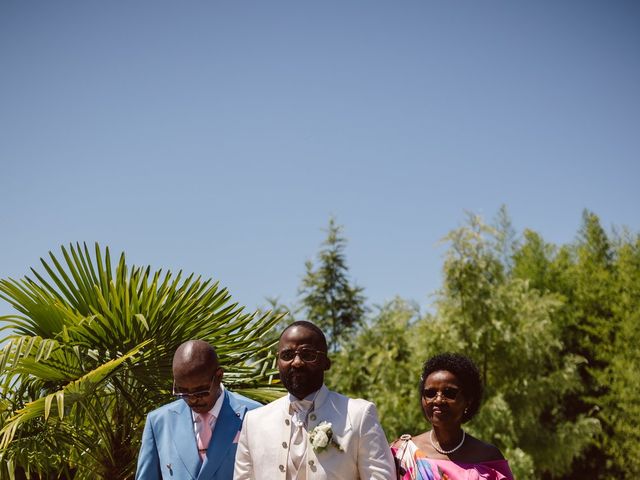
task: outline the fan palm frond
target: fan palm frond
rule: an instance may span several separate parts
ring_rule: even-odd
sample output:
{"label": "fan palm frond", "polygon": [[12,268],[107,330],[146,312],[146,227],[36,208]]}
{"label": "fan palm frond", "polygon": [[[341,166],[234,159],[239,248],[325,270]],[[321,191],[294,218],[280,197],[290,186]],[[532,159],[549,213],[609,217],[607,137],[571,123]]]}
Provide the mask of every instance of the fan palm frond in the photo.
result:
{"label": "fan palm frond", "polygon": [[[176,347],[188,339],[203,339],[215,346],[225,371],[225,385],[260,401],[270,401],[284,392],[275,378],[274,337],[268,334],[283,315],[244,313],[244,308],[233,302],[228,291],[209,279],[179,273],[152,271],[150,267],[128,266],[123,253],[114,267],[108,247],[103,254],[97,243],[92,254],[85,243],[61,248],[61,259],[50,252],[48,260],[40,259],[46,275],[32,269],[32,277],[0,280],[0,297],[9,303],[17,313],[3,317],[0,357],[0,456],[9,476],[15,468],[55,475],[71,470],[76,478],[129,478],[133,475],[140,437],[146,413],[167,400],[171,384],[171,359]],[[50,453],[48,463],[44,457],[30,447]],[[46,443],[40,439],[44,428],[50,434]]]}

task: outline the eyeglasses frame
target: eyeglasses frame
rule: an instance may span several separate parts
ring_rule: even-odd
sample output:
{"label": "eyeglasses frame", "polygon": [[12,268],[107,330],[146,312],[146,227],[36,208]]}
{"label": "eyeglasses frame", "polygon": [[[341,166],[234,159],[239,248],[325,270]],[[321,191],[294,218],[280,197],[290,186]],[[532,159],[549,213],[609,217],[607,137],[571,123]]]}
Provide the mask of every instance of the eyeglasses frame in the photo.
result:
{"label": "eyeglasses frame", "polygon": [[[314,363],[318,361],[318,354],[324,355],[326,358],[327,354],[321,350],[305,347],[304,348],[295,349],[295,350],[291,349],[287,349],[277,352],[277,356],[280,361],[287,362],[293,362],[297,356],[302,362],[307,363]],[[302,357],[300,353],[302,351],[308,351],[316,353],[314,360],[305,361]],[[281,357],[281,353],[287,351],[293,351],[293,357],[289,360],[284,359]]]}
{"label": "eyeglasses frame", "polygon": [[176,392],[175,387],[175,379],[173,380],[172,391],[172,395],[180,399],[186,400],[191,398],[200,399],[212,394],[212,389],[215,381],[217,377],[216,373],[217,374],[220,369],[218,368],[214,374],[210,382],[208,390],[203,390],[196,392],[189,392],[191,393],[183,392]]}
{"label": "eyeglasses frame", "polygon": [[[421,393],[421,397],[428,402],[432,402],[436,400],[439,396],[443,399],[447,401],[456,401],[461,394],[461,389],[454,387],[446,387],[441,390],[433,388],[424,388]],[[426,395],[427,390],[435,390],[435,395],[430,397]],[[455,390],[455,395],[452,397],[445,393],[446,390]]]}

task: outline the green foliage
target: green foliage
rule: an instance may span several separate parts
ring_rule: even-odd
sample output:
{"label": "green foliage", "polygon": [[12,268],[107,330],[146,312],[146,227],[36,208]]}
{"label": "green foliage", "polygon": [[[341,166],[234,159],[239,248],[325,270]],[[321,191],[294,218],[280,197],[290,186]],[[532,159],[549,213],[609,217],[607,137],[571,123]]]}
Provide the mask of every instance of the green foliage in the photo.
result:
{"label": "green foliage", "polygon": [[306,272],[300,289],[301,303],[307,319],[322,328],[325,333],[331,351],[337,351],[339,344],[346,339],[362,324],[366,311],[364,303],[363,288],[350,285],[344,251],[346,244],[346,240],[342,235],[342,226],[336,224],[335,220],[331,218],[328,226],[327,237],[319,254],[317,268],[310,260],[306,264]]}
{"label": "green foliage", "polygon": [[341,351],[332,356],[332,367],[327,376],[326,382],[331,388],[349,395],[375,400],[379,415],[384,422],[385,432],[390,440],[413,429],[417,425],[423,423],[418,397],[418,379],[420,372],[420,364],[416,363],[417,339],[409,333],[415,331],[419,315],[417,307],[397,298],[382,308],[369,325],[364,327]]}
{"label": "green foliage", "polygon": [[[421,314],[416,306],[398,297],[383,307],[366,323],[362,288],[349,285],[344,249],[347,241],[332,218],[316,267],[308,261],[301,289],[303,314],[327,332],[333,354],[326,384],[341,392],[375,401],[389,441],[404,433],[416,434],[428,429],[419,405],[417,386],[423,361],[437,352],[458,351],[469,355],[479,366],[486,383],[485,399],[478,416],[465,426],[471,433],[501,448],[518,479],[637,478],[640,474],[640,311],[640,235],[607,235],[595,214],[585,211],[578,238],[572,244],[554,246],[529,229],[518,239],[504,207],[491,227],[475,216],[445,237],[449,247],[443,267],[443,283],[432,313]],[[42,262],[49,280],[34,271],[35,280],[0,280],[0,297],[10,302],[19,313],[6,317],[4,347],[0,354],[0,479],[21,468],[36,478],[129,478],[132,474],[145,412],[168,399],[171,354],[177,345],[188,338],[202,338],[218,346],[227,386],[264,401],[279,395],[273,352],[280,330],[293,319],[285,307],[272,300],[272,312],[245,314],[218,285],[192,277],[185,278],[125,265],[123,255],[115,270],[97,247],[94,260],[84,246],[61,250],[65,261]]]}
{"label": "green foliage", "polygon": [[[546,263],[540,254],[545,252],[544,245],[533,236],[520,255],[514,255],[513,269],[501,260],[504,248],[497,249],[504,234],[486,225],[478,217],[471,217],[468,225],[449,234],[450,249],[445,261],[445,283],[437,303],[438,315],[432,327],[428,342],[435,348],[465,352],[478,364],[486,383],[486,401],[477,418],[470,427],[472,431],[506,451],[518,448],[523,452],[511,461],[524,474],[530,464],[534,465],[535,473],[520,478],[537,478],[544,473],[558,476],[569,471],[573,459],[579,456],[599,428],[598,421],[587,416],[568,418],[559,406],[567,396],[580,391],[581,385],[577,369],[583,360],[580,356],[563,351],[561,332],[555,320],[563,305],[563,297],[531,288],[528,280],[516,276],[534,264],[546,275]],[[517,263],[518,258],[528,259],[529,267]]]}
{"label": "green foliage", "polygon": [[471,433],[498,446],[509,460],[517,479],[638,478],[640,470],[640,350],[640,237],[627,233],[610,239],[594,213],[585,212],[577,240],[569,245],[554,246],[529,229],[518,240],[504,208],[499,212],[495,227],[485,224],[479,217],[469,216],[468,224],[447,234],[449,248],[443,267],[443,286],[438,294],[435,314],[420,315],[412,306],[399,298],[382,308],[369,324],[360,329],[335,356],[327,382],[341,392],[374,400],[389,440],[403,433],[417,434],[427,428],[419,407],[416,388],[422,362],[431,355],[448,350],[466,353],[478,364],[486,383],[485,400],[478,416],[466,427]]}
{"label": "green foliage", "polygon": [[637,453],[640,425],[636,414],[640,390],[633,388],[638,366],[637,345],[640,339],[637,313],[640,306],[640,262],[638,258],[638,239],[628,234],[612,241],[603,229],[597,216],[590,212],[584,212],[582,225],[576,242],[558,249],[544,243],[540,237],[530,232],[525,233],[526,242],[516,255],[515,273],[521,278],[531,279],[536,289],[556,295],[564,301],[555,319],[565,355],[572,354],[581,356],[585,360],[577,369],[582,385],[582,390],[564,398],[562,406],[568,419],[578,419],[596,415],[603,428],[575,462],[567,478],[585,477],[600,478],[635,478],[640,470]]}
{"label": "green foliage", "polygon": [[618,471],[625,472],[625,478],[638,478],[640,474],[640,390],[640,350],[638,346],[640,339],[640,235],[634,239],[620,240],[615,252],[614,273],[615,301],[612,305],[613,325],[605,331],[609,336],[614,329],[614,337],[610,346],[606,351],[610,353],[607,358],[607,367],[601,371],[595,372],[598,382],[605,392],[600,399],[601,411],[600,417],[605,424],[607,434],[601,438],[601,445],[610,458],[609,464]]}
{"label": "green foliage", "polygon": [[[2,459],[0,477],[13,477],[14,469],[36,478],[132,478],[146,413],[169,399],[172,354],[176,347],[186,339],[200,338],[215,345],[225,370],[225,385],[264,402],[280,395],[280,390],[270,383],[272,359],[263,353],[274,348],[261,339],[280,318],[269,313],[259,316],[244,313],[217,284],[191,275],[183,280],[181,272],[176,275],[128,265],[123,254],[114,270],[108,248],[103,255],[97,244],[92,258],[86,245],[62,248],[62,262],[50,252],[50,262],[41,260],[49,279],[32,269],[34,278],[0,280],[0,297],[10,303],[18,313],[3,317],[4,345],[0,355],[0,455]],[[248,364],[249,357],[262,359]]]}
{"label": "green foliage", "polygon": [[420,411],[416,389],[423,361],[437,352],[458,351],[467,354],[478,364],[486,382],[485,399],[478,416],[465,427],[473,434],[498,446],[509,460],[517,479],[604,478],[636,478],[639,471],[637,446],[640,442],[639,382],[640,356],[637,346],[640,340],[640,237],[625,236],[610,241],[595,215],[586,212],[578,241],[558,247],[545,242],[539,234],[526,229],[521,239],[516,239],[505,211],[501,211],[496,228],[485,224],[480,218],[471,215],[467,224],[446,236],[449,248],[443,267],[443,287],[438,293],[434,314],[421,315],[412,305],[398,298],[384,307],[333,356],[333,365],[327,380],[330,386],[347,394],[367,398],[376,402],[384,428],[390,440],[404,433],[417,434],[429,428]]}

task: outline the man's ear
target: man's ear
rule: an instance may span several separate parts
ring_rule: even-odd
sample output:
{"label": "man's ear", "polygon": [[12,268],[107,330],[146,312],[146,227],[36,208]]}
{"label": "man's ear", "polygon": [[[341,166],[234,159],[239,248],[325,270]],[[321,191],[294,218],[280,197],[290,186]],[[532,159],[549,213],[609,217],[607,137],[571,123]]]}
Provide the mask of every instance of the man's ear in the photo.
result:
{"label": "man's ear", "polygon": [[324,360],[325,358],[324,371],[328,371],[330,369],[331,365],[331,361],[329,357],[325,355]]}
{"label": "man's ear", "polygon": [[224,369],[223,371],[222,367],[218,367],[218,368],[215,373],[215,376],[219,383],[222,379],[224,374]]}

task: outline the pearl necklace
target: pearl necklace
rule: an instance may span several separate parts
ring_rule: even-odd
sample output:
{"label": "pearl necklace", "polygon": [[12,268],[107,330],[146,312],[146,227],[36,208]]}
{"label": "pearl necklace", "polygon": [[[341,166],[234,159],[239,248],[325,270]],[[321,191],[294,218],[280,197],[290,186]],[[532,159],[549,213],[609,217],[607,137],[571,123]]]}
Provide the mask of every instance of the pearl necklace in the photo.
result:
{"label": "pearl necklace", "polygon": [[435,450],[439,453],[444,455],[448,455],[456,451],[462,446],[464,442],[466,437],[466,433],[462,430],[463,433],[462,438],[459,444],[455,447],[453,449],[447,450],[440,449],[434,442],[433,435],[433,429],[430,434],[430,440],[431,444]]}

